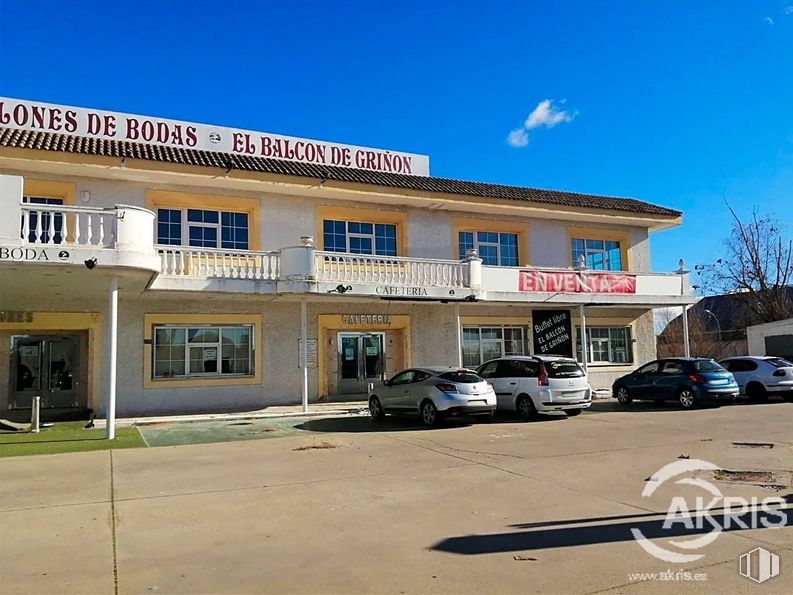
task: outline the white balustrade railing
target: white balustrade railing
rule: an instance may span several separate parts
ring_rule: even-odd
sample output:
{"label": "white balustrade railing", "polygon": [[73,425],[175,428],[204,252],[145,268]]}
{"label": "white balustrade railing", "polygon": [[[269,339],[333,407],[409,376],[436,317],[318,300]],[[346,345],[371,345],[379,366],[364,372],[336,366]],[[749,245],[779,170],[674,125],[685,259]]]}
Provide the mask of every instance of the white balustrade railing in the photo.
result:
{"label": "white balustrade railing", "polygon": [[163,275],[208,278],[252,279],[257,280],[277,280],[279,269],[279,252],[255,252],[168,246],[156,246],[162,262],[160,271]]}
{"label": "white balustrade railing", "polygon": [[392,285],[444,287],[468,287],[468,261],[460,261],[364,255],[318,251],[315,254],[315,274],[318,281],[373,283]]}
{"label": "white balustrade railing", "polygon": [[21,228],[21,239],[29,244],[50,245],[58,244],[107,248],[113,248],[116,243],[118,210],[114,208],[95,208],[61,205],[50,205],[30,203],[22,203],[21,208],[22,217]]}

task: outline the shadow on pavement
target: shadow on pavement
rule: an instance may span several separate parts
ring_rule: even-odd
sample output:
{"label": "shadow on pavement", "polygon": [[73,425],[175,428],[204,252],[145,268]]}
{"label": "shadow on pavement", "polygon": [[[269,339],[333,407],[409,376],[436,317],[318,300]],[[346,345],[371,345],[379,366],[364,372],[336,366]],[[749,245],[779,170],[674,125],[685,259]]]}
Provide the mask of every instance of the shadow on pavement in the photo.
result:
{"label": "shadow on pavement", "polygon": [[370,416],[363,416],[318,418],[311,419],[295,425],[294,429],[316,432],[329,432],[350,433],[415,431],[424,430],[428,431],[450,429],[459,429],[477,425],[490,426],[502,424],[524,424],[545,423],[567,419],[566,415],[543,415],[534,420],[523,420],[516,416],[500,415],[488,422],[477,420],[476,418],[463,416],[444,419],[435,428],[427,428],[421,424],[417,418],[412,416],[388,416],[384,419],[375,421]]}
{"label": "shadow on pavement", "polygon": [[[575,519],[531,525],[543,528],[528,531],[453,537],[445,539],[432,546],[430,549],[465,555],[486,554],[545,549],[630,541],[635,539],[632,529],[639,530],[646,539],[672,538],[707,534],[713,530],[713,526],[707,519],[699,529],[694,522],[687,526],[681,521],[673,523],[668,529],[664,528],[665,518],[656,512],[643,515],[629,515],[588,519]],[[721,514],[713,514],[714,520],[726,531],[750,530],[753,525],[763,529],[762,520],[766,520],[772,527],[793,526],[793,509],[778,509],[770,512],[749,512],[730,516],[728,522]],[[565,525],[592,523],[600,520],[625,521],[583,526],[569,527]],[[637,517],[658,516],[654,519],[628,521]]]}

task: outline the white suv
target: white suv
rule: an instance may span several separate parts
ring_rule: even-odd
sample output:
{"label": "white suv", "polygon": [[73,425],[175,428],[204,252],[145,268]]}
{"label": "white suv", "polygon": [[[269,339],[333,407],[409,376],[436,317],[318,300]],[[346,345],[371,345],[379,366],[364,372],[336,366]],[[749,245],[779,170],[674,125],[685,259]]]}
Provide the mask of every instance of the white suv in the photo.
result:
{"label": "white suv", "polygon": [[539,413],[563,411],[569,416],[576,416],[591,405],[592,392],[585,372],[573,358],[559,356],[508,356],[487,361],[477,368],[477,374],[493,385],[499,410],[516,411],[522,418],[533,418]]}
{"label": "white suv", "polygon": [[793,363],[779,357],[767,356],[743,356],[728,358],[720,361],[719,364],[734,375],[742,394],[746,394],[750,399],[757,400],[765,399],[769,395],[777,395],[793,401]]}

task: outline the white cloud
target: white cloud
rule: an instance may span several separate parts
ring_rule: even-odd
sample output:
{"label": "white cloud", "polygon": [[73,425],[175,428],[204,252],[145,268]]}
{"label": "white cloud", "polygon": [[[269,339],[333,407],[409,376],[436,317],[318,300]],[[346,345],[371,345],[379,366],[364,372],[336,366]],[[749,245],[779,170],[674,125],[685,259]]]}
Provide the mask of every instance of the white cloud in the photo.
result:
{"label": "white cloud", "polygon": [[[509,145],[516,148],[525,147],[529,141],[528,131],[543,126],[548,128],[552,128],[561,123],[568,122],[574,119],[577,113],[561,109],[550,99],[546,99],[539,102],[526,119],[522,127],[512,130],[508,135],[506,140]],[[557,103],[564,104],[566,100],[562,99]]]}
{"label": "white cloud", "polygon": [[765,22],[769,25],[774,25],[774,20],[770,16],[766,16],[764,19]]}
{"label": "white cloud", "polygon": [[516,148],[525,147],[528,143],[528,134],[524,128],[518,128],[510,132],[507,138],[507,143],[511,146]]}
{"label": "white cloud", "polygon": [[[551,128],[561,123],[571,121],[575,116],[575,114],[556,108],[551,99],[545,99],[539,103],[529,115],[523,126],[528,130],[542,126]],[[561,100],[560,103],[565,103],[565,100]]]}

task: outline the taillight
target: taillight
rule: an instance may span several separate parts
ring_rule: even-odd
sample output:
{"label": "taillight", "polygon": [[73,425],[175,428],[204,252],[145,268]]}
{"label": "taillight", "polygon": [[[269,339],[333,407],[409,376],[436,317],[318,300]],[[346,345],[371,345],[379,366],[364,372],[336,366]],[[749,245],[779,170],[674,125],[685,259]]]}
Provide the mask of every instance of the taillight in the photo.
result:
{"label": "taillight", "polygon": [[445,383],[442,383],[435,385],[437,389],[443,392],[458,392],[457,387],[453,384]]}
{"label": "taillight", "polygon": [[786,371],[782,369],[778,369],[774,371],[772,375],[775,376],[784,376],[786,375]]}
{"label": "taillight", "polygon": [[540,362],[539,370],[538,375],[538,386],[549,386],[549,379],[548,374],[543,362]]}
{"label": "taillight", "polygon": [[705,383],[704,379],[701,375],[697,374],[690,374],[688,377],[691,382],[696,383]]}

